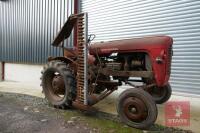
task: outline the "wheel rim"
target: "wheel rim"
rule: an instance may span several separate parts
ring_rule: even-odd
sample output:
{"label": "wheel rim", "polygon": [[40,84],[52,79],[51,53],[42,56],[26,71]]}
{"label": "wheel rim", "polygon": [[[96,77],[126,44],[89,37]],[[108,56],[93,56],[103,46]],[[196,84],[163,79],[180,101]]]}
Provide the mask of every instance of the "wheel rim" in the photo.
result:
{"label": "wheel rim", "polygon": [[48,93],[48,99],[54,102],[55,101],[62,101],[64,99],[65,95],[65,85],[64,80],[60,73],[56,71],[52,71],[54,70],[51,71],[50,70],[46,76],[45,83],[46,81],[47,92],[45,93]]}
{"label": "wheel rim", "polygon": [[132,121],[138,123],[136,122],[141,122],[145,120],[147,117],[147,108],[144,103],[143,101],[138,98],[134,97],[130,97],[126,99],[123,103],[124,111],[123,111],[128,119]]}

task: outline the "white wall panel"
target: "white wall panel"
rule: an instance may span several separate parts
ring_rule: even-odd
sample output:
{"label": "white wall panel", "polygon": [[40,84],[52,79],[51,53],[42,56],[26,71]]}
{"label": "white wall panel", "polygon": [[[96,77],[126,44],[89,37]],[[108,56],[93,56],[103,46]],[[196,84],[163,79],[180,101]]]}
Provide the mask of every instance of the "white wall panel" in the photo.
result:
{"label": "white wall panel", "polygon": [[21,64],[5,63],[5,81],[9,81],[20,82],[27,84],[32,84],[38,87],[40,87],[41,80],[40,80],[42,68],[44,66],[40,65],[33,65]]}
{"label": "white wall panel", "polygon": [[174,54],[172,62],[172,72],[170,81],[172,85],[174,91],[186,92],[187,93],[200,94],[200,1],[196,0],[181,0],[177,1],[173,0],[144,0],[146,1],[138,0],[105,0],[107,1],[99,0],[81,0],[81,11],[89,13],[89,34],[96,34],[96,38],[95,41],[101,41],[116,40],[121,39],[138,37],[152,35],[168,35],[174,38],[174,43],[174,47],[173,45]]}

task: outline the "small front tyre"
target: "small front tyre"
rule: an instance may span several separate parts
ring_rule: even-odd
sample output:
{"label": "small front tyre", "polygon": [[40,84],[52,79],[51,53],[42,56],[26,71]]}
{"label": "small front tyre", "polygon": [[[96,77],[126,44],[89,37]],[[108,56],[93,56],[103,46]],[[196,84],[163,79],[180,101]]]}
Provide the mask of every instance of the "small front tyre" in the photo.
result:
{"label": "small front tyre", "polygon": [[149,89],[148,91],[153,98],[156,103],[158,104],[162,104],[166,102],[170,99],[172,92],[172,90],[170,84],[168,84],[162,87],[154,87]]}
{"label": "small front tyre", "polygon": [[153,125],[157,118],[157,114],[158,114],[156,105],[151,96],[146,92],[142,89],[138,88],[132,88],[127,90],[126,90],[119,96],[117,110],[121,121],[130,126],[136,128],[142,129],[146,129],[152,125]]}

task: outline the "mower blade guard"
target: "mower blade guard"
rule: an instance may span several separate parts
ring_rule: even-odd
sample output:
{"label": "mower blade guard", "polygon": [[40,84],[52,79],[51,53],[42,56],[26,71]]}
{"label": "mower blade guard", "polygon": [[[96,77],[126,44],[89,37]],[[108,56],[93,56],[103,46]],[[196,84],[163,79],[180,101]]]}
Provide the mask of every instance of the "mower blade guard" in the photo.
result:
{"label": "mower blade guard", "polygon": [[64,25],[61,29],[60,31],[54,40],[52,44],[54,46],[59,46],[59,45],[61,42],[69,37],[73,29],[73,28],[75,25],[76,24],[78,15],[70,15],[68,19]]}
{"label": "mower blade guard", "polygon": [[77,96],[76,101],[80,104],[84,105],[88,105],[87,97],[88,93],[88,80],[87,76],[88,72],[88,54],[87,39],[88,31],[87,24],[87,13],[82,13],[84,14],[79,15],[77,22],[77,33],[78,31],[77,38],[77,47],[78,55],[77,61],[78,59],[77,77]]}

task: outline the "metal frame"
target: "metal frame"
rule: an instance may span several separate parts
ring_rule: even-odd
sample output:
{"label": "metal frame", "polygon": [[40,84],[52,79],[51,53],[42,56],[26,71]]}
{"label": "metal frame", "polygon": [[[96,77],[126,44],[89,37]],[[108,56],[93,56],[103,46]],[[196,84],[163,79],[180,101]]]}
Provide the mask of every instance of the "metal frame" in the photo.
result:
{"label": "metal frame", "polygon": [[5,62],[1,62],[1,81],[4,81],[5,79]]}
{"label": "metal frame", "polygon": [[120,76],[122,76],[127,77],[125,76],[134,77],[141,77],[148,78],[153,77],[153,72],[151,71],[118,71],[105,68],[103,68],[100,70],[100,74],[101,73],[105,75]]}
{"label": "metal frame", "polygon": [[88,100],[87,102],[88,96],[87,96],[88,94],[88,82],[87,78],[88,70],[88,64],[87,66],[88,62],[88,48],[87,44],[88,32],[88,17],[87,13],[84,13],[84,32],[85,38],[84,36],[85,41],[84,50],[84,104],[87,105],[88,105]]}

